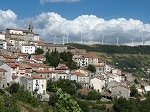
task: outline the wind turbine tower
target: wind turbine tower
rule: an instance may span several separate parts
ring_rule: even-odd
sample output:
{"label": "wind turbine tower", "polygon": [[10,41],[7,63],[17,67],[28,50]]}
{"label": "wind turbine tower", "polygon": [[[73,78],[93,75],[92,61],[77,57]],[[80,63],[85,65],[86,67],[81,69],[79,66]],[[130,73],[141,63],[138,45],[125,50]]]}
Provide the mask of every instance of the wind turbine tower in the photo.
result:
{"label": "wind turbine tower", "polygon": [[118,47],[119,43],[119,34],[118,37],[116,39],[116,44]]}
{"label": "wind turbine tower", "polygon": [[54,44],[56,44],[56,38],[57,40],[56,36],[55,34],[53,40],[54,38],[53,43]]}
{"label": "wind turbine tower", "polygon": [[134,46],[134,39],[131,39],[132,46]]}
{"label": "wind turbine tower", "polygon": [[79,43],[83,44],[83,36],[81,34],[81,42]]}
{"label": "wind turbine tower", "polygon": [[93,42],[93,38],[90,38],[89,36],[89,44],[91,44],[92,46]]}
{"label": "wind turbine tower", "polygon": [[101,44],[105,43],[104,42],[104,35],[102,35],[101,38]]}
{"label": "wind turbine tower", "polygon": [[67,43],[69,42],[69,35],[66,35]]}
{"label": "wind turbine tower", "polygon": [[142,45],[144,45],[144,37],[142,35]]}
{"label": "wind turbine tower", "polygon": [[65,36],[63,36],[63,46],[65,43]]}

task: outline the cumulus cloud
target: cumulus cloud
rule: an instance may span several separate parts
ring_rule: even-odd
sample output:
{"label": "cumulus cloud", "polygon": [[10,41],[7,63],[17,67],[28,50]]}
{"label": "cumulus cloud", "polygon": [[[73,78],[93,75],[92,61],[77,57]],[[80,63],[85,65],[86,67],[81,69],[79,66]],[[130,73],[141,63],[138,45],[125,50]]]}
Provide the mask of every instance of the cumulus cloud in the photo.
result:
{"label": "cumulus cloud", "polygon": [[[73,20],[69,20],[56,13],[52,12],[48,12],[46,13],[42,13],[32,18],[34,27],[35,27],[35,31],[41,35],[41,37],[48,41],[54,42],[53,41],[54,35],[58,36],[57,37],[57,41],[60,42],[62,41],[62,36],[65,35],[69,35],[69,41],[72,42],[80,41],[82,35],[83,41],[84,42],[89,42],[89,40],[93,40],[93,42],[98,42],[100,43],[102,39],[102,36],[104,36],[104,43],[108,43],[115,44],[117,40],[116,38],[120,39],[119,40],[119,44],[130,43],[131,43],[131,39],[134,39],[134,42],[140,43],[143,36],[144,41],[150,41],[150,24],[144,24],[142,21],[133,19],[128,19],[122,18],[106,20],[102,18],[97,17],[94,15],[82,15],[78,17]],[[17,20],[17,16],[14,12],[10,10],[4,11],[0,10],[0,24],[1,28],[12,27],[20,27],[27,28],[27,23],[28,19],[21,20]]]}
{"label": "cumulus cloud", "polygon": [[68,20],[62,17],[58,14],[53,12],[49,12],[47,13],[43,13],[35,17],[35,19],[34,23],[37,30],[41,34],[48,39],[52,39],[49,37],[53,37],[50,35],[57,35],[58,38],[62,38],[60,36],[69,34],[70,40],[75,41],[80,41],[80,37],[82,36],[84,41],[87,41],[93,39],[93,41],[97,42],[99,41],[100,42],[102,38],[101,36],[103,35],[104,37],[104,42],[107,43],[116,43],[116,39],[118,36],[119,40],[119,43],[122,43],[131,42],[131,39],[133,39],[138,42],[140,43],[142,35],[145,40],[145,41],[150,39],[150,24],[145,24],[139,20],[130,19],[128,20],[124,18],[112,19],[107,21],[102,18],[99,18],[94,15],[83,15],[78,17],[73,20]]}
{"label": "cumulus cloud", "polygon": [[0,29],[6,29],[8,27],[16,27],[16,24],[17,16],[14,12],[10,10],[4,11],[0,10]]}
{"label": "cumulus cloud", "polygon": [[80,0],[40,0],[40,3],[43,3],[41,4],[49,2],[54,3],[67,2],[68,3],[82,1]]}

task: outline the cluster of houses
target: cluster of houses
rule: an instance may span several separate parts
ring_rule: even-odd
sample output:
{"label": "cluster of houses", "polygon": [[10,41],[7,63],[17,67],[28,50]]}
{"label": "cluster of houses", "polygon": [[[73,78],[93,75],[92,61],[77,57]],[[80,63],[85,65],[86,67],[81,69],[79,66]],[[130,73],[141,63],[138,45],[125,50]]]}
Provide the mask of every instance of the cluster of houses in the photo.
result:
{"label": "cluster of houses", "polygon": [[[44,50],[44,52],[57,50],[59,52],[68,51],[68,47],[64,45],[52,44],[48,44],[41,40],[39,35],[33,32],[33,26],[30,24],[28,30],[6,29],[6,32],[1,32],[0,35],[0,88],[5,88],[9,86],[15,82],[25,87],[25,89],[31,92],[34,92],[38,94],[45,95],[46,93],[47,80],[56,81],[60,79],[65,79],[74,80],[82,85],[84,91],[85,90],[95,89],[100,92],[102,96],[107,98],[110,97],[118,97],[122,96],[128,99],[130,96],[130,88],[134,83],[135,78],[129,73],[125,73],[118,69],[116,69],[109,65],[104,61],[103,61],[97,57],[96,53],[83,51],[84,50],[73,49],[69,50],[73,53],[73,59],[77,64],[77,65],[81,67],[77,70],[71,70],[64,64],[59,64],[57,68],[43,64],[43,61],[45,61],[44,55],[36,55],[35,52],[36,48],[40,48]],[[95,74],[85,69],[89,65],[94,65],[96,69]]]}

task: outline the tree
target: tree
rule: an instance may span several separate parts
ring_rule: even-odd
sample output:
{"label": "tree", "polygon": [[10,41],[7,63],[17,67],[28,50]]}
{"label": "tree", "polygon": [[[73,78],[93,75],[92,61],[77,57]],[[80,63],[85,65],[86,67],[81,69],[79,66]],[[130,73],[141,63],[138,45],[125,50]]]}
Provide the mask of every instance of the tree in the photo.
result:
{"label": "tree", "polygon": [[56,82],[51,81],[53,80],[48,80],[47,83],[47,91],[52,92],[54,92],[54,87],[56,86]]}
{"label": "tree", "polygon": [[56,104],[58,100],[58,96],[54,93],[51,93],[50,95],[48,104],[54,106],[56,105],[54,104]]}
{"label": "tree", "polygon": [[60,62],[60,58],[59,53],[55,50],[56,51],[52,51],[52,53],[46,52],[45,57],[46,59],[44,63],[50,65],[48,66],[52,66],[57,67]]}
{"label": "tree", "polygon": [[68,61],[72,60],[73,55],[70,51],[66,52],[65,51],[60,53],[60,57],[64,62],[68,62]]}
{"label": "tree", "polygon": [[93,73],[97,72],[96,71],[96,69],[93,65],[89,65],[87,68],[87,70],[91,71]]}
{"label": "tree", "polygon": [[134,81],[135,84],[139,84],[138,80],[136,78]]}
{"label": "tree", "polygon": [[90,103],[86,101],[83,101],[78,99],[77,102],[80,107],[81,108],[83,112],[89,112],[90,110],[89,105],[90,107]]}
{"label": "tree", "polygon": [[116,99],[114,103],[113,107],[115,111],[116,112],[130,112],[129,108],[130,106],[128,101],[124,98],[120,97],[121,98]]}
{"label": "tree", "polygon": [[57,93],[58,99],[58,103],[57,101],[56,105],[58,112],[82,112],[82,111],[77,102],[68,94],[62,91],[63,90],[59,88],[55,88],[57,89],[56,95]]}
{"label": "tree", "polygon": [[65,64],[67,65],[69,69],[74,70],[78,68],[77,63],[72,60],[67,60],[69,61]]}
{"label": "tree", "polygon": [[9,88],[9,92],[10,94],[17,93],[19,91],[20,85],[16,83],[13,83]]}
{"label": "tree", "polygon": [[16,101],[11,97],[4,95],[6,96],[0,97],[0,112],[19,112],[19,109],[17,108]]}
{"label": "tree", "polygon": [[44,53],[43,49],[39,48],[38,47],[35,51],[35,54],[40,55],[38,54],[43,54]]}
{"label": "tree", "polygon": [[64,79],[60,79],[59,82],[58,80],[56,85],[58,85],[56,86],[60,88],[65,92],[71,95],[76,95],[78,89],[79,89],[82,87],[79,85],[80,84],[74,81],[73,81],[66,79],[68,80]]}
{"label": "tree", "polygon": [[87,99],[92,100],[97,100],[101,99],[101,94],[97,91],[93,89],[94,90],[91,90],[88,94]]}
{"label": "tree", "polygon": [[133,85],[130,90],[131,90],[130,95],[132,97],[138,97],[138,92],[135,86],[136,85]]}

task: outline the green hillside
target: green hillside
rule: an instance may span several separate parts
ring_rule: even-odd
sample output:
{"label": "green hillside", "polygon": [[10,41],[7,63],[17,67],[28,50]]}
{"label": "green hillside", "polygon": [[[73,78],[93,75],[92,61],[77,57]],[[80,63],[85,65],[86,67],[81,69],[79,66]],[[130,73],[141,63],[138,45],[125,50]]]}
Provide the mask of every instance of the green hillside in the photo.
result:
{"label": "green hillside", "polygon": [[73,44],[68,44],[73,48],[84,49],[89,52],[92,51],[92,52],[96,52],[98,56],[101,60],[105,61],[109,64],[121,69],[126,72],[130,72],[134,74],[133,75],[141,77],[142,76],[146,77],[150,77],[150,75],[147,70],[150,68],[150,46],[137,46],[133,47],[129,46],[124,46],[106,45],[96,45],[88,46],[90,45]]}
{"label": "green hillside", "polygon": [[86,49],[87,51],[100,52],[111,54],[113,53],[122,54],[150,54],[150,46],[132,46],[134,47],[130,46],[126,46],[120,45],[121,46],[111,45],[102,45],[98,44],[92,45],[79,44],[73,43],[69,43],[71,44],[67,44],[69,45],[76,48],[81,49]]}

